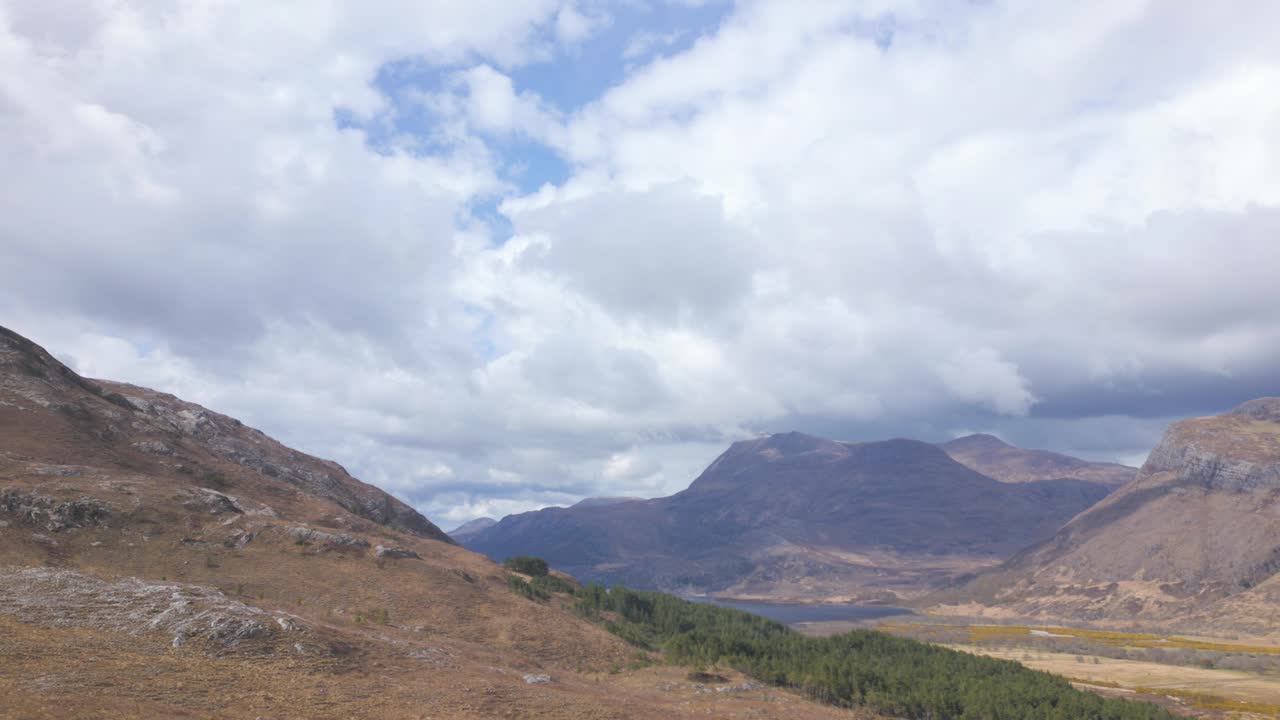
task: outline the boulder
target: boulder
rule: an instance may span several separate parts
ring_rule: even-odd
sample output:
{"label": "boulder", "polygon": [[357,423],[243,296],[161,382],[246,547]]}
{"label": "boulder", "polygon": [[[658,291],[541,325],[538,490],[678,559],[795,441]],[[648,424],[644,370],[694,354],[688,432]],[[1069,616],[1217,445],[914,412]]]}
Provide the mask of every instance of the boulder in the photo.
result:
{"label": "boulder", "polygon": [[375,556],[379,558],[391,558],[395,559],[406,558],[420,559],[420,557],[415,551],[402,547],[377,545],[375,549]]}
{"label": "boulder", "polygon": [[369,548],[370,543],[362,539],[343,534],[330,533],[301,526],[296,526],[288,529],[288,535],[294,539],[297,544],[304,545],[316,544],[322,546],[322,549],[340,549],[344,548],[359,549]]}

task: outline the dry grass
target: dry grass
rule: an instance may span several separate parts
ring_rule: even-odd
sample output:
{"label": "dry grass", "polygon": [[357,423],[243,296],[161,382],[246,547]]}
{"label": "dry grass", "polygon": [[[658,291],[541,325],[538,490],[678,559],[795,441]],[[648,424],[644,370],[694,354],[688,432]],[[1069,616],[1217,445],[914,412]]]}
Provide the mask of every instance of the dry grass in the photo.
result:
{"label": "dry grass", "polygon": [[[1053,626],[937,624],[890,621],[879,623],[877,628],[968,652],[1015,661],[1031,668],[1064,676],[1076,685],[1102,693],[1131,697],[1138,695],[1189,715],[1208,717],[1280,718],[1280,677],[1270,674],[1190,666],[1047,650],[1043,643],[1058,640],[1078,645],[1083,642],[1111,648],[1182,648],[1220,652],[1274,655],[1280,653],[1276,645],[1244,643],[1209,637],[1185,637]],[[1032,630],[1051,634],[1034,636]],[[820,628],[831,632],[840,628]]]}
{"label": "dry grass", "polygon": [[1118,631],[1084,629],[1054,626],[985,625],[970,625],[968,629],[970,641],[975,642],[996,638],[1006,639],[1030,636],[1033,630],[1054,635],[1088,640],[1115,647],[1126,647],[1172,649],[1180,648],[1231,653],[1244,653],[1280,655],[1280,645],[1270,644],[1244,644],[1230,641]]}
{"label": "dry grass", "polygon": [[1017,661],[1031,668],[1059,674],[1080,685],[1095,688],[1121,689],[1145,695],[1174,699],[1184,706],[1197,710],[1212,710],[1245,713],[1269,718],[1280,717],[1280,678],[1241,672],[1168,665],[1146,662],[1100,658],[1094,663],[1095,656],[1082,656],[1084,661],[1076,660],[1077,656],[1057,653],[1031,653],[1019,650],[1005,650],[973,646],[954,646],[965,651]]}
{"label": "dry grass", "polygon": [[[172,632],[114,627],[89,611],[80,620],[49,613],[0,614],[0,718],[405,718],[682,718],[686,717],[849,718],[849,712],[814,704],[775,688],[715,693],[684,681],[685,668],[639,667],[632,647],[567,611],[565,595],[541,604],[511,594],[504,571],[490,560],[456,546],[409,536],[349,518],[332,531],[414,549],[422,558],[381,561],[368,549],[298,545],[287,528],[343,515],[332,507],[293,495],[272,506],[300,520],[191,509],[183,484],[172,479],[87,469],[77,476],[52,478],[24,473],[25,463],[12,463],[0,472],[0,484],[62,498],[92,496],[116,508],[108,524],[53,532],[6,514],[7,527],[0,528],[0,566],[61,568],[104,579],[139,577],[151,582],[217,588],[233,602],[297,617],[307,628],[300,653],[290,632],[247,640],[233,649],[196,641],[172,647]],[[526,684],[523,674],[550,674],[550,684]],[[233,541],[252,531],[254,540],[239,548]],[[743,679],[728,673],[730,685]]]}

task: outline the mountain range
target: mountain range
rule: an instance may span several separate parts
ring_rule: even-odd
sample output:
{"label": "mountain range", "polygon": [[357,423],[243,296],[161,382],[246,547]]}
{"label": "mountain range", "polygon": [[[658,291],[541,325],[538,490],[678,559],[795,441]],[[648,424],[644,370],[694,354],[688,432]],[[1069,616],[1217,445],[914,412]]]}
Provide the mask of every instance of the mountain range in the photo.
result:
{"label": "mountain range", "polygon": [[[1106,496],[1121,475],[1134,470],[1008,446],[989,436],[958,440],[941,447],[919,441],[841,442],[790,432],[734,443],[683,491],[666,498],[607,503],[589,502],[509,516],[483,529],[455,536],[468,547],[499,559],[513,554],[537,554],[582,579],[691,593],[711,593],[742,598],[900,602],[954,578],[999,563],[1024,547],[1049,537],[1068,520]],[[1003,482],[965,465],[1005,470]]]}

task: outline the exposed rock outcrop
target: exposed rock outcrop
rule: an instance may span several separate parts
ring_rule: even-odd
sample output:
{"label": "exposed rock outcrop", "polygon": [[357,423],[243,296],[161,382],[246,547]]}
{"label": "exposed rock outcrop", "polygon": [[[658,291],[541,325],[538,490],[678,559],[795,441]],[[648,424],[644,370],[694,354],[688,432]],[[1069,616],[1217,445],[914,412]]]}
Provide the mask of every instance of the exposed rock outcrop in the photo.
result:
{"label": "exposed rock outcrop", "polygon": [[297,544],[318,545],[323,549],[366,549],[371,545],[368,541],[345,534],[336,534],[305,527],[298,526],[289,528],[288,534]]}
{"label": "exposed rock outcrop", "polygon": [[288,633],[303,633],[307,628],[292,617],[282,624],[276,615],[231,599],[214,589],[184,584],[148,582],[135,578],[107,581],[66,569],[23,567],[0,568],[0,613],[12,614],[25,621],[54,625],[86,627],[130,633],[161,632],[167,634],[175,647],[194,639],[210,641],[224,647],[234,647],[246,641],[265,638],[275,632],[273,625]]}
{"label": "exposed rock outcrop", "polygon": [[1263,488],[1280,489],[1280,445],[1275,438],[1275,428],[1280,428],[1280,398],[1263,398],[1243,404],[1214,423],[1186,421],[1171,428],[1149,456],[1142,473],[1148,476],[1160,473],[1175,473],[1180,482],[1209,489],[1242,491]]}
{"label": "exposed rock outcrop", "polygon": [[0,491],[0,512],[14,514],[22,521],[43,527],[47,530],[54,532],[70,529],[104,525],[111,516],[111,511],[108,505],[97,499],[85,497],[68,501],[61,501],[52,497],[24,491],[16,488],[6,488]]}
{"label": "exposed rock outcrop", "polygon": [[412,550],[401,547],[389,547],[381,545],[377,545],[375,549],[375,556],[379,558],[400,559],[420,559],[419,554]]}
{"label": "exposed rock outcrop", "polygon": [[244,514],[245,510],[241,507],[235,498],[216,491],[204,488],[197,488],[193,493],[193,498],[183,503],[186,508],[215,515],[226,513]]}

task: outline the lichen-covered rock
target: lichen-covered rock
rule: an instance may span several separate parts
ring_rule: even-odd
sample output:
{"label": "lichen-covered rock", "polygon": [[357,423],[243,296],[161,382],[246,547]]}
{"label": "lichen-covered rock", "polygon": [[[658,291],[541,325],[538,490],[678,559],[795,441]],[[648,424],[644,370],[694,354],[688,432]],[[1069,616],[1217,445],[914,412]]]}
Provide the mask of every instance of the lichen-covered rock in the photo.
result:
{"label": "lichen-covered rock", "polygon": [[111,514],[110,506],[97,499],[85,497],[67,501],[10,487],[0,490],[0,512],[15,514],[21,521],[41,526],[50,531],[55,532],[69,529],[105,525]]}
{"label": "lichen-covered rock", "polygon": [[343,548],[360,549],[368,548],[370,543],[362,539],[343,534],[330,533],[301,526],[294,526],[287,531],[289,536],[298,544],[313,544],[320,545],[324,549],[339,549]]}
{"label": "lichen-covered rock", "polygon": [[197,488],[193,493],[193,497],[182,504],[185,508],[215,515],[227,513],[244,514],[245,510],[234,497],[206,488]]}
{"label": "lichen-covered rock", "polygon": [[394,546],[390,547],[381,545],[377,545],[375,549],[375,556],[379,558],[389,558],[396,559],[407,558],[420,559],[420,556],[414,551],[406,548]]}
{"label": "lichen-covered rock", "polygon": [[171,447],[161,441],[153,440],[134,442],[133,446],[142,452],[153,455],[166,456],[172,455],[174,451]]}
{"label": "lichen-covered rock", "polygon": [[248,531],[240,530],[236,530],[232,535],[224,544],[229,547],[240,549],[245,547],[255,539],[257,532],[252,530]]}
{"label": "lichen-covered rock", "polygon": [[194,639],[209,641],[224,647],[234,647],[248,640],[267,638],[276,632],[303,633],[309,629],[295,618],[279,613],[273,613],[232,600],[216,589],[175,583],[153,583],[134,578],[107,581],[66,569],[2,567],[0,571],[0,613],[14,615],[23,621],[50,625],[85,627],[138,634],[153,632],[164,632],[175,647]]}

